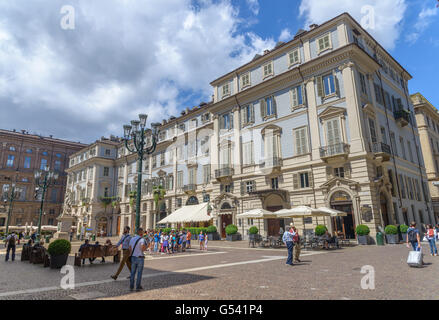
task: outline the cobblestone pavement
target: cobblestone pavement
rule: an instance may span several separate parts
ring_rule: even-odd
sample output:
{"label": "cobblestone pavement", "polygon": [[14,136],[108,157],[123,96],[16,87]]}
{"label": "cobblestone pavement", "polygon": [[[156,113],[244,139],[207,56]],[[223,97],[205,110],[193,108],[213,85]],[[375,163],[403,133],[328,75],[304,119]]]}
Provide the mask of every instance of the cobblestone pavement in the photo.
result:
{"label": "cobblestone pavement", "polygon": [[[303,251],[302,263],[291,266],[285,265],[286,249],[256,249],[248,248],[248,242],[212,242],[207,253],[194,248],[188,252],[171,255],[156,255],[146,258],[143,283],[144,291],[131,293],[128,288],[128,272],[125,268],[117,282],[108,277],[118,268],[111,261],[101,265],[99,257],[93,265],[74,267],[76,288],[72,290],[59,289],[60,281],[63,276],[59,271],[19,261],[4,262],[4,253],[0,252],[0,299],[144,299],[148,300],[165,299],[345,299],[439,299],[439,293],[436,289],[439,283],[438,276],[439,257],[431,257],[428,253],[428,245],[424,244],[426,266],[420,269],[408,267],[406,263],[408,250],[404,245],[368,246],[347,247],[339,250],[321,251]],[[363,290],[360,285],[362,277],[361,268],[367,264],[375,269],[375,290]],[[68,263],[73,265],[73,256]]]}

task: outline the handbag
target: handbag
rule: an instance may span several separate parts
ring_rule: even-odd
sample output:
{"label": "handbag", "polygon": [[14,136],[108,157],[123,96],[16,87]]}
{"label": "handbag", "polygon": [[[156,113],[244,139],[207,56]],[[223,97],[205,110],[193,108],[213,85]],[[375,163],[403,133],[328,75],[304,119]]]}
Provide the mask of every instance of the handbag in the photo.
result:
{"label": "handbag", "polygon": [[139,239],[136,241],[130,256],[129,258],[131,262],[132,260],[133,254],[138,243],[142,238],[140,236]]}

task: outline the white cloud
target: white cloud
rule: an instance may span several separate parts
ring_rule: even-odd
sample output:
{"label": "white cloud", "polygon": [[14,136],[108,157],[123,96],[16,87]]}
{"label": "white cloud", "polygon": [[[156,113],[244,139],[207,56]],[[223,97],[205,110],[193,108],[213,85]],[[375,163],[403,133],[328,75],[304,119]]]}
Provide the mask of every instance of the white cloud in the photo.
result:
{"label": "white cloud", "polygon": [[419,14],[416,22],[413,27],[413,32],[409,33],[406,37],[406,41],[412,44],[413,44],[418,40],[421,35],[429,26],[433,21],[432,17],[436,16],[439,12],[439,8],[438,7],[435,7],[431,8],[423,8]]}
{"label": "white cloud", "polygon": [[[8,129],[25,129],[64,138],[86,141],[91,141],[103,135],[122,134],[122,124],[136,117],[140,112],[149,114],[149,121],[159,121],[172,115],[178,115],[178,111],[188,106],[189,100],[210,101],[212,91],[208,82],[251,60],[255,54],[274,47],[274,39],[263,39],[252,33],[238,33],[240,23],[244,23],[239,15],[239,10],[227,0],[220,1],[200,0],[196,9],[191,0],[140,0],[136,1],[116,0],[73,0],[69,2],[76,10],[75,30],[62,30],[59,25],[61,17],[59,10],[65,4],[64,0],[0,1],[0,41],[0,110],[3,115],[0,121],[0,127]],[[257,1],[250,1],[255,8],[259,8]]]}
{"label": "white cloud", "polygon": [[250,10],[254,15],[258,15],[259,13],[260,8],[258,0],[246,0],[248,6]]}
{"label": "white cloud", "polygon": [[291,40],[292,36],[292,35],[289,29],[287,28],[286,28],[282,30],[281,33],[279,37],[279,41],[283,41],[285,42]]}
{"label": "white cloud", "polygon": [[[328,0],[324,1],[318,0],[302,0],[300,7],[300,16],[306,17],[306,27],[313,23],[320,24],[344,12],[348,12],[356,20],[387,49],[393,49],[396,41],[400,35],[400,25],[407,7],[405,0]],[[369,24],[371,20],[367,18],[368,8],[372,8],[374,23],[373,25]]]}

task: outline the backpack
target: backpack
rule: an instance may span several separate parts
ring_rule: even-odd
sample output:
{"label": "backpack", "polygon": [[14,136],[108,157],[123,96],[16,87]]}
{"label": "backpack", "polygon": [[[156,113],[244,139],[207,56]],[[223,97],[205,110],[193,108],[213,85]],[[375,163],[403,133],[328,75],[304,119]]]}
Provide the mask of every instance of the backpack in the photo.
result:
{"label": "backpack", "polygon": [[416,242],[417,240],[417,235],[416,237],[417,231],[416,233],[415,229],[411,229],[408,233],[408,241],[411,242]]}
{"label": "backpack", "polygon": [[15,246],[16,244],[16,240],[15,235],[14,236],[13,234],[9,240],[8,244],[11,246]]}
{"label": "backpack", "polygon": [[435,237],[434,236],[434,228],[433,230],[432,228],[428,230],[428,236],[431,238]]}

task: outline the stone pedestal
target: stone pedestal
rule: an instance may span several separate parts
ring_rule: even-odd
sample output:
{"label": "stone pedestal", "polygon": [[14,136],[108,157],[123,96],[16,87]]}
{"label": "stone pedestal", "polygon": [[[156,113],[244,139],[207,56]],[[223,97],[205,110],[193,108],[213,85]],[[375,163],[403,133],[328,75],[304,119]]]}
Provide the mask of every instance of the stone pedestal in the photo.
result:
{"label": "stone pedestal", "polygon": [[54,235],[54,239],[63,239],[70,240],[70,232],[73,225],[74,219],[72,216],[63,214],[61,216],[57,218],[58,222],[58,230]]}

